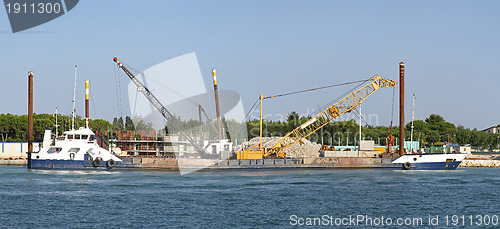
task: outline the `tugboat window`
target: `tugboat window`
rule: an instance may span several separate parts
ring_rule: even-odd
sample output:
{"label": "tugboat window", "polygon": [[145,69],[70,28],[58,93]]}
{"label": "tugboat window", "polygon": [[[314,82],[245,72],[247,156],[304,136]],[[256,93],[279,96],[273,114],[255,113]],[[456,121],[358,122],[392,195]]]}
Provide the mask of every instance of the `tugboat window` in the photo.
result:
{"label": "tugboat window", "polygon": [[73,139],[73,135],[68,135],[68,139]]}
{"label": "tugboat window", "polygon": [[94,155],[93,149],[89,149],[86,153],[90,155]]}
{"label": "tugboat window", "polygon": [[61,148],[59,147],[52,147],[46,152],[50,154],[51,153],[57,153],[61,151]]}
{"label": "tugboat window", "polygon": [[88,135],[82,135],[81,139],[85,140],[88,139]]}
{"label": "tugboat window", "polygon": [[75,139],[80,139],[80,135],[75,135]]}

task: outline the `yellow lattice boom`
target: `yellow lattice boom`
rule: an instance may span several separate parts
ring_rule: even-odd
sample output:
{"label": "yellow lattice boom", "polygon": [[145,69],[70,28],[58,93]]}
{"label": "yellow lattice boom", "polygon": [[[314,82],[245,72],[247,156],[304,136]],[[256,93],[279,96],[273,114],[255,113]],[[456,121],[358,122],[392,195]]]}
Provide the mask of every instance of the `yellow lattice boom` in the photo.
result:
{"label": "yellow lattice boom", "polygon": [[309,120],[286,135],[276,144],[265,153],[262,153],[264,157],[275,155],[282,158],[286,157],[285,153],[280,151],[283,149],[298,142],[300,142],[305,138],[326,125],[340,116],[351,111],[355,108],[368,97],[380,88],[391,87],[395,87],[396,83],[394,80],[388,80],[376,75],[375,75],[368,84],[358,89],[331,106],[321,112]]}

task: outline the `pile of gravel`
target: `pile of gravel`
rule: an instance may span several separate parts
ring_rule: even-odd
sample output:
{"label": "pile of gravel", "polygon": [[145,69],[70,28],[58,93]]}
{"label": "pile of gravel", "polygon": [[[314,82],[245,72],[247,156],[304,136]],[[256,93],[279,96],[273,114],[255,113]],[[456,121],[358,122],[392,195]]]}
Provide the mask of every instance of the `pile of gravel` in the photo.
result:
{"label": "pile of gravel", "polygon": [[[282,152],[285,152],[287,157],[293,158],[312,157],[319,157],[320,155],[319,151],[321,147],[321,145],[317,143],[313,143],[306,139],[304,139],[302,144],[296,143],[287,147],[282,150]],[[263,144],[263,148],[270,148],[279,142],[283,137],[263,137],[262,140]],[[259,144],[259,137],[256,137],[245,143],[246,146],[250,147]]]}

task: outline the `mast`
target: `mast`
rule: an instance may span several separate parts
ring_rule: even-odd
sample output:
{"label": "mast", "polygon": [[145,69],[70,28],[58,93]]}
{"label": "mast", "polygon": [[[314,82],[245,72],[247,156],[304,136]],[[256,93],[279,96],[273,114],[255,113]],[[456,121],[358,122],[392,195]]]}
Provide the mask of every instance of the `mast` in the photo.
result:
{"label": "mast", "polygon": [[260,97],[260,136],[259,140],[260,138],[259,145],[259,150],[263,151],[262,138],[263,121],[262,119],[263,103],[263,94],[261,94]]}
{"label": "mast", "polygon": [[74,89],[73,103],[72,118],[72,130],[74,130],[74,126],[75,114],[75,107],[76,91],[76,87],[77,71],[77,65],[75,65],[75,72]]}
{"label": "mast", "polygon": [[202,108],[200,104],[198,104],[199,116],[200,132],[199,140],[200,144],[200,146],[204,147],[203,137],[203,133],[202,116]]}
{"label": "mast", "polygon": [[28,74],[28,154],[28,161],[27,165],[28,169],[31,169],[31,155],[33,151],[33,72],[30,71]]}
{"label": "mast", "polygon": [[59,127],[58,122],[58,116],[57,118],[58,114],[58,109],[56,106],[55,119],[55,129],[56,131],[55,135],[57,139],[58,135],[58,125]]}
{"label": "mast", "polygon": [[85,80],[85,116],[86,128],[89,128],[89,80]]}
{"label": "mast", "polygon": [[410,153],[413,153],[412,148],[413,143],[413,139],[414,123],[414,114],[415,98],[415,94],[413,94],[413,99],[412,116],[412,122],[411,127],[410,142],[411,142],[410,147]]}
{"label": "mast", "polygon": [[404,128],[404,63],[400,62],[399,66],[400,84],[400,124],[399,122],[400,128],[399,149],[399,153],[401,156],[405,154],[404,145],[404,135],[405,137]]}
{"label": "mast", "polygon": [[219,140],[222,140],[223,138],[222,133],[222,129],[220,113],[219,105],[218,92],[217,82],[216,75],[216,71],[215,67],[212,71],[213,75],[214,89],[215,99],[216,107],[216,111],[218,127],[219,136]]}
{"label": "mast", "polygon": [[362,128],[362,124],[361,103],[357,106],[359,106],[359,137],[358,152],[359,153],[361,148],[362,132],[361,134]]}

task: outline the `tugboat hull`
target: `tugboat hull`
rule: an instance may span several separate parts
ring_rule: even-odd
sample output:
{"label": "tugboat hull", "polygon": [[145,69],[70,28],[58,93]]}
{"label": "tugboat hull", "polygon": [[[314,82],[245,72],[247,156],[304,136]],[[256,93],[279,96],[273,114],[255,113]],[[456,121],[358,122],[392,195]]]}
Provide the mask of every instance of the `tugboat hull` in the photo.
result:
{"label": "tugboat hull", "polygon": [[110,170],[118,166],[117,162],[101,161],[97,166],[93,164],[93,161],[87,160],[62,160],[40,159],[31,159],[31,169],[54,169],[77,170],[101,170],[105,169]]}
{"label": "tugboat hull", "polygon": [[408,155],[404,155],[394,160],[392,163],[395,167],[398,167],[404,170],[452,170],[456,169],[465,158],[467,154],[458,153],[460,154],[430,154]]}

